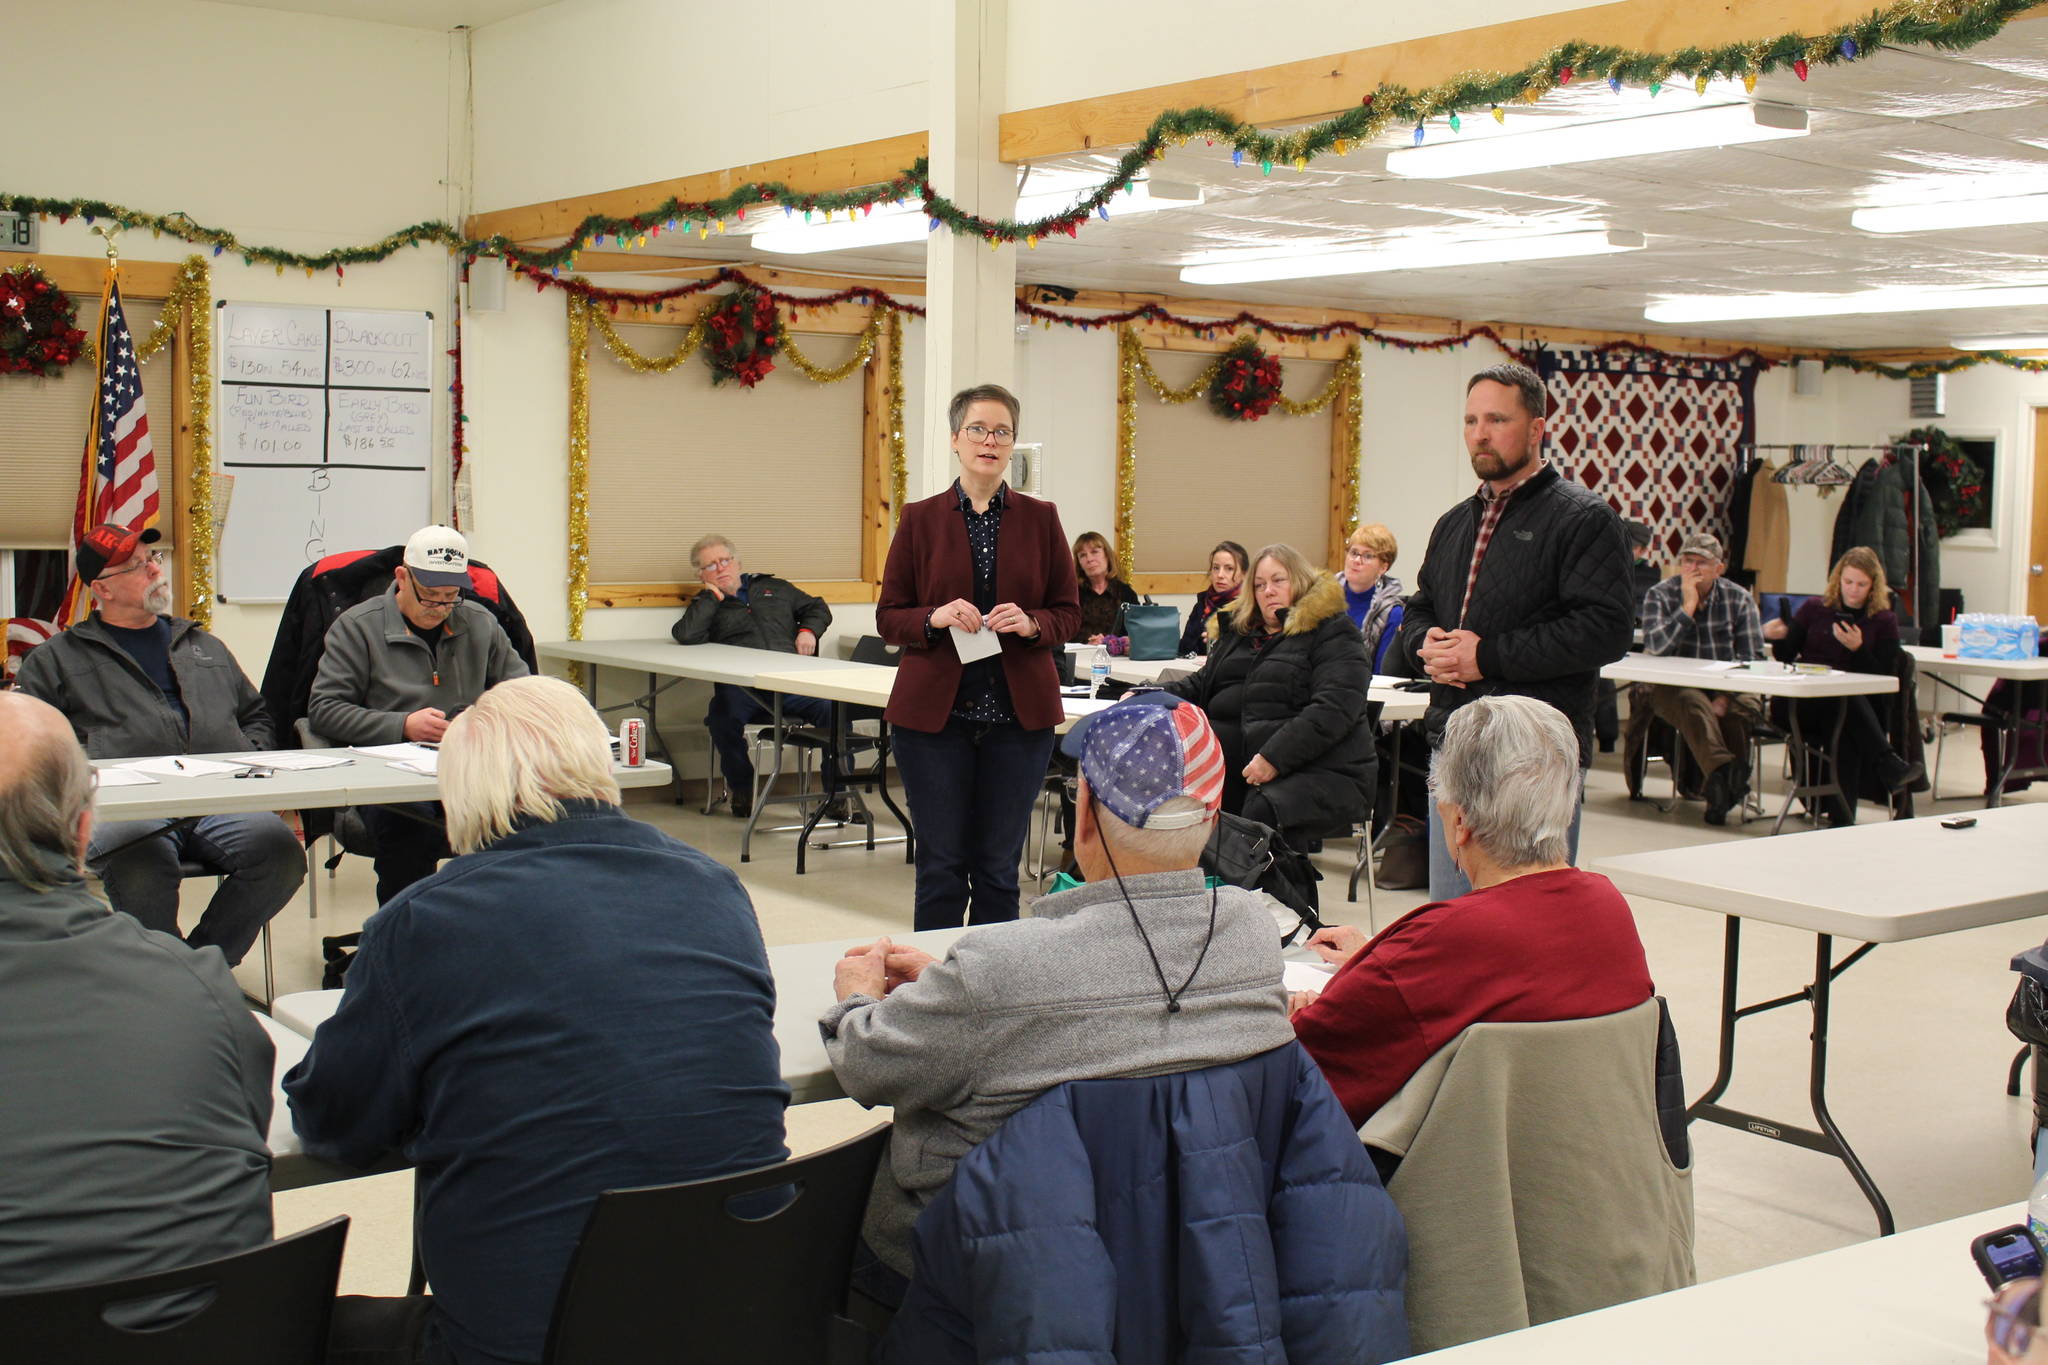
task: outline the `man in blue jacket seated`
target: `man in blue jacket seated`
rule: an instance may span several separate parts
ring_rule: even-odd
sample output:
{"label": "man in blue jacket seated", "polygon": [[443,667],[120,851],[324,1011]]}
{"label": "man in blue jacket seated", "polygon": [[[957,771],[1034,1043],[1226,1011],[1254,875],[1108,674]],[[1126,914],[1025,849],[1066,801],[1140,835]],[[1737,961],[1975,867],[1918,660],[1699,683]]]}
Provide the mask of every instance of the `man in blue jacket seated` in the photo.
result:
{"label": "man in blue jacket seated", "polygon": [[884,939],[841,960],[835,972],[836,1003],[819,1021],[835,1072],[848,1094],[864,1104],[895,1106],[890,1148],[878,1171],[855,1273],[856,1287],[894,1308],[912,1273],[911,1229],[963,1157],[1043,1091],[1076,1079],[1158,1076],[1238,1061],[1289,1043],[1277,926],[1262,902],[1249,890],[1206,886],[1199,862],[1222,800],[1222,748],[1200,708],[1151,692],[1098,713],[1069,733],[1061,749],[1080,763],[1074,855],[1087,883],[1038,900],[1028,919],[979,929],[955,942],[943,961]]}
{"label": "man in blue jacket seated", "polygon": [[[362,1167],[397,1149],[418,1168],[421,1255],[434,1292],[418,1350],[350,1328],[383,1304],[342,1301],[335,1338],[371,1358],[492,1365],[539,1361],[561,1280],[596,1195],[608,1189],[687,1181],[767,1165],[786,1157],[781,1116],[788,1099],[772,1031],[773,983],[751,902],[731,870],[622,812],[605,726],[574,687],[554,678],[527,677],[498,684],[448,726],[438,769],[455,860],[392,899],[368,921],[338,1009],[283,1084],[308,1152]],[[400,1338],[416,1329],[416,1315],[394,1314]]]}

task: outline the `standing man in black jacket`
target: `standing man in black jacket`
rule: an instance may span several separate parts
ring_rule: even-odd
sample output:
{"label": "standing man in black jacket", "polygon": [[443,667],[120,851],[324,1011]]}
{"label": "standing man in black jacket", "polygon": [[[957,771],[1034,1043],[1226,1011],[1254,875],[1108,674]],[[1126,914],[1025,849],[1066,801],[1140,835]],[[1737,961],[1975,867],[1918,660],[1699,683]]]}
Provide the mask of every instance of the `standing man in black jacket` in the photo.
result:
{"label": "standing man in black jacket", "polygon": [[[825,601],[774,575],[744,573],[737,552],[726,537],[713,534],[701,538],[691,549],[692,566],[702,586],[671,631],[680,645],[714,643],[813,656],[833,617]],[[744,726],[770,719],[769,706],[751,689],[716,683],[705,720],[730,794],[730,813],[743,819],[753,812],[754,771],[744,739]],[[831,703],[825,699],[784,696],[783,714],[822,729],[831,725]],[[826,790],[837,790],[836,758],[828,747],[825,758]]]}
{"label": "standing man in black jacket", "polygon": [[[1581,769],[1591,766],[1594,696],[1600,667],[1623,656],[1630,642],[1634,606],[1629,561],[1619,518],[1601,497],[1563,477],[1540,457],[1547,402],[1540,378],[1525,366],[1504,363],[1479,372],[1469,381],[1464,421],[1465,444],[1480,489],[1438,519],[1397,642],[1402,660],[1432,682],[1426,726],[1434,746],[1451,711],[1477,697],[1495,694],[1527,695],[1555,706],[1571,720],[1579,738]],[[1450,899],[1471,889],[1450,856],[1435,808],[1431,812],[1430,899]],[[1568,838],[1575,858],[1579,825],[1576,809]]]}

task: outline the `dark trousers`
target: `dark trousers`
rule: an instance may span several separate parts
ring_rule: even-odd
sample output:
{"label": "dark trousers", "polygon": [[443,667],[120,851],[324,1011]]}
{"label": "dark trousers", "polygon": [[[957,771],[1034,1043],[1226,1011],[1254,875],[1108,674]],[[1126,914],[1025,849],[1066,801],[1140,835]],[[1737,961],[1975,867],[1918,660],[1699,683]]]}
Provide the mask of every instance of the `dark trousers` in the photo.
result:
{"label": "dark trousers", "polygon": [[1612,749],[1620,735],[1620,725],[1617,686],[1613,680],[1602,678],[1597,681],[1594,719],[1595,735],[1603,752]]}
{"label": "dark trousers", "polygon": [[1014,723],[994,725],[953,717],[935,734],[895,727],[891,740],[917,832],[914,928],[921,930],[979,924],[1017,919],[1019,900],[1019,862],[1035,801],[1042,788],[1055,739],[1052,729],[1024,730]]}
{"label": "dark trousers", "polygon": [[186,941],[193,947],[216,946],[231,966],[241,961],[267,922],[293,897],[305,878],[305,853],[291,829],[274,813],[249,813],[188,819],[116,822],[96,827],[88,851],[88,863],[102,880],[111,907],[134,917],[147,928],[179,936],[180,861],[199,863],[226,876]]}
{"label": "dark trousers", "polygon": [[[753,690],[726,684],[716,684],[705,720],[729,790],[751,792],[755,777],[743,730],[749,724],[768,723],[772,718],[771,704]],[[795,721],[830,731],[832,703],[826,699],[784,695],[782,708],[786,721]],[[828,749],[823,758],[823,774],[827,790],[836,790],[838,783],[836,756]],[[863,709],[865,715],[878,714]]]}
{"label": "dark trousers", "polygon": [[361,806],[358,810],[375,849],[373,864],[376,876],[378,904],[383,905],[414,883],[434,874],[439,861],[453,855],[447,840],[442,807],[437,801]]}
{"label": "dark trousers", "polygon": [[430,1358],[440,1336],[433,1323],[431,1296],[385,1297],[346,1295],[336,1297],[331,1321],[326,1360],[329,1365],[415,1365]]}

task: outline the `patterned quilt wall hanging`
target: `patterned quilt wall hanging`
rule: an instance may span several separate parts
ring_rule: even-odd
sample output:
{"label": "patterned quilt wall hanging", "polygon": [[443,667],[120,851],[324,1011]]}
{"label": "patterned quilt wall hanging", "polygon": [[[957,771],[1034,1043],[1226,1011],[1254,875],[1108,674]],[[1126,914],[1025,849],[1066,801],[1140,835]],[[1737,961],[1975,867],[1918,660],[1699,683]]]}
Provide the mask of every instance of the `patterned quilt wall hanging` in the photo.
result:
{"label": "patterned quilt wall hanging", "polygon": [[1755,365],[1704,358],[1689,360],[1619,351],[1543,349],[1534,357],[1550,402],[1545,454],[1563,473],[1604,496],[1623,518],[1647,523],[1654,531],[1651,559],[1669,564],[1688,533],[1703,528],[1726,542],[1729,534],[1728,500],[1743,443],[1755,440]]}

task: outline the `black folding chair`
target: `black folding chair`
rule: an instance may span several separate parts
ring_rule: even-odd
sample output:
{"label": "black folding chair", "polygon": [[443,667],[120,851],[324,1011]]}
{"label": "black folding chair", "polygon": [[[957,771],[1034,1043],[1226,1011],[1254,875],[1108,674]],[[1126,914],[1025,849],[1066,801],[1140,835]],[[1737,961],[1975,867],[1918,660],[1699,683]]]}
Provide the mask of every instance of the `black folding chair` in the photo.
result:
{"label": "black folding chair", "polygon": [[605,1192],[594,1205],[558,1296],[543,1358],[545,1365],[665,1365],[678,1360],[828,1363],[865,1361],[871,1343],[866,1332],[845,1316],[848,1278],[873,1175],[888,1139],[888,1124],[808,1157],[733,1175],[682,1184]]}
{"label": "black folding chair", "polygon": [[0,1295],[0,1355],[23,1362],[89,1362],[93,1365],[317,1365],[326,1360],[329,1326],[349,1219],[341,1216],[247,1252],[176,1270],[84,1285]]}

